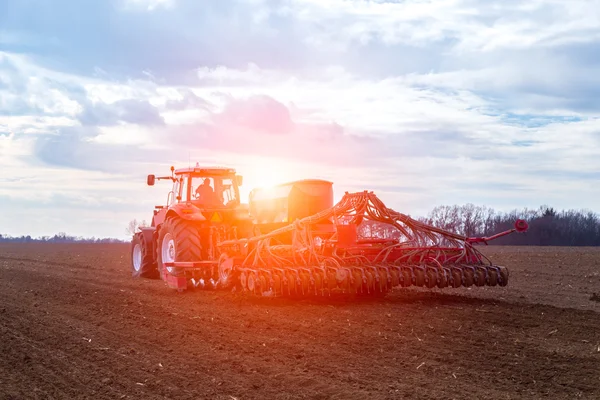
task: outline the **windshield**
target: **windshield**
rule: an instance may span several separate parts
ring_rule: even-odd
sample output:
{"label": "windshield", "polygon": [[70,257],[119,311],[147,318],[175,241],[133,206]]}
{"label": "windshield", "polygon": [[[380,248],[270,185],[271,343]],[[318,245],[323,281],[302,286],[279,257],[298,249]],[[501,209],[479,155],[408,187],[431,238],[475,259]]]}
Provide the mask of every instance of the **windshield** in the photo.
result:
{"label": "windshield", "polygon": [[226,206],[236,204],[237,200],[236,190],[235,189],[233,179],[228,177],[200,176],[193,176],[191,183],[191,192],[192,200],[197,203],[207,207],[214,206]]}

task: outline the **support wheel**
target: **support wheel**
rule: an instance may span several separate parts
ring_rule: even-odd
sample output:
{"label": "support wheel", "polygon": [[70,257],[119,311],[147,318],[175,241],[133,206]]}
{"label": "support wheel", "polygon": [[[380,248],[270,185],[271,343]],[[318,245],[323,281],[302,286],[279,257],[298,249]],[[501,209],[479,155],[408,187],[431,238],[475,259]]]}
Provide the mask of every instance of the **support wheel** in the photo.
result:
{"label": "support wheel", "polygon": [[452,271],[452,287],[455,288],[462,286],[463,278],[463,276],[460,268],[457,267],[453,267],[451,271]]}
{"label": "support wheel", "polygon": [[402,281],[401,283],[402,287],[408,287],[412,286],[413,282],[413,275],[410,268],[404,268],[402,271]]}
{"label": "support wheel", "polygon": [[508,284],[509,272],[507,268],[502,266],[497,267],[499,271],[498,284],[500,286],[505,286]]}
{"label": "support wheel", "polygon": [[444,288],[448,287],[451,273],[449,269],[447,268],[443,268],[438,271],[438,282],[437,284],[438,288]]}
{"label": "support wheel", "polygon": [[413,272],[415,276],[415,286],[420,287],[426,286],[425,285],[425,275],[424,268],[422,267],[414,267]]}
{"label": "support wheel", "polygon": [[475,285],[480,287],[486,285],[486,271],[485,267],[476,267],[475,270],[475,277],[474,275],[475,282],[474,280]]}
{"label": "support wheel", "polygon": [[474,272],[472,268],[467,266],[465,266],[463,270],[463,285],[466,287],[470,287],[473,285],[474,281]]}
{"label": "support wheel", "polygon": [[436,286],[438,282],[438,278],[436,270],[432,267],[427,267],[426,270],[426,276],[425,281],[427,289],[428,288],[432,288]]}
{"label": "support wheel", "polygon": [[491,286],[496,286],[498,282],[498,271],[493,267],[489,267],[487,268],[488,278],[488,285]]}

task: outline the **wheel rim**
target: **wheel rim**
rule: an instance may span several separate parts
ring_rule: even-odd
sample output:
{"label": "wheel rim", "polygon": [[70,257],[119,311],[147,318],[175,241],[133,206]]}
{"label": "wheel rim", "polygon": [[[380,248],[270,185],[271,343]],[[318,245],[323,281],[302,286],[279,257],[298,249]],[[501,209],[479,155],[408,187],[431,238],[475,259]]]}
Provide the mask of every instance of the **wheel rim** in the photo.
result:
{"label": "wheel rim", "polygon": [[[162,243],[161,249],[161,253],[162,257],[161,257],[163,265],[170,262],[175,262],[176,249],[175,248],[175,242],[172,237],[171,233],[167,233],[164,237]],[[165,267],[169,273],[173,273],[175,267]]]}
{"label": "wheel rim", "polygon": [[141,245],[137,243],[134,247],[133,251],[132,260],[133,267],[136,272],[139,272],[141,267],[142,261],[142,252]]}

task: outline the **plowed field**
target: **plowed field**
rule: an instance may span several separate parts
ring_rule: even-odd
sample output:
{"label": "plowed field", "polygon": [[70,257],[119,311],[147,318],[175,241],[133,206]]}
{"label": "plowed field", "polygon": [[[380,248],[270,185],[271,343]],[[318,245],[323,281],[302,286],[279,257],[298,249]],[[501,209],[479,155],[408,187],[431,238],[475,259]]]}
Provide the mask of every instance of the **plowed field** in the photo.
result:
{"label": "plowed field", "polygon": [[593,293],[600,294],[600,249],[579,248],[489,247],[482,249],[495,263],[508,266],[511,273],[508,287],[435,290],[401,289],[379,299],[352,302],[253,298],[226,292],[197,291],[178,294],[157,280],[131,279],[128,245],[0,244],[0,399],[56,398],[221,399],[479,399],[600,398],[600,303]]}

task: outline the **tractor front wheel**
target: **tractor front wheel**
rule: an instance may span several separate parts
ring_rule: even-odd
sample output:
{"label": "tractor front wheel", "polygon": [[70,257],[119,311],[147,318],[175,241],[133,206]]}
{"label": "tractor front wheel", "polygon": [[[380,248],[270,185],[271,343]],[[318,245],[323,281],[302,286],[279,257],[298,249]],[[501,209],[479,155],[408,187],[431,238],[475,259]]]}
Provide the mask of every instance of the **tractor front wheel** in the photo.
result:
{"label": "tractor front wheel", "polygon": [[132,277],[139,278],[141,277],[154,279],[158,278],[158,272],[156,263],[153,257],[150,244],[145,241],[141,232],[137,232],[133,237],[131,245],[131,263]]}

